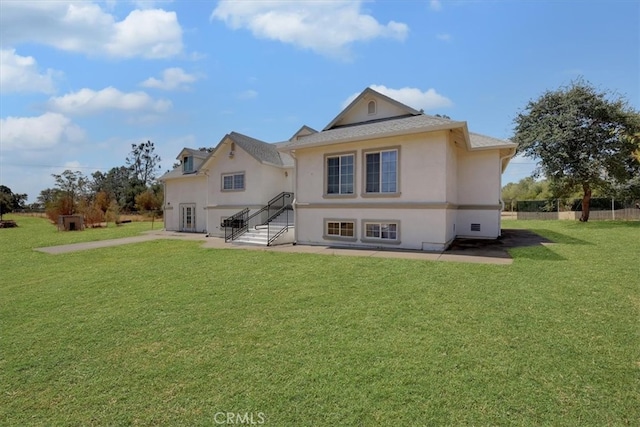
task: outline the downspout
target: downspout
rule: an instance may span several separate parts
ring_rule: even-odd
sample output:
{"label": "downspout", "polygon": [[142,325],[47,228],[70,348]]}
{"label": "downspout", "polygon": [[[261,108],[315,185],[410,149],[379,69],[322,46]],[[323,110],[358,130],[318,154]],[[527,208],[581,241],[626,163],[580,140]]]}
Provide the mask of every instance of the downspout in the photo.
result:
{"label": "downspout", "polygon": [[297,159],[295,155],[295,150],[290,150],[289,153],[294,160],[294,166],[293,171],[294,175],[293,184],[293,188],[294,198],[292,202],[292,205],[294,213],[294,236],[293,245],[297,245],[298,233],[298,226],[297,201],[297,186],[298,174]]}
{"label": "downspout", "polygon": [[162,181],[163,183],[163,219],[164,229],[166,232],[167,228],[167,196],[166,181]]}
{"label": "downspout", "polygon": [[206,237],[209,237],[209,218],[208,214],[209,198],[209,174],[208,174],[206,169],[202,171],[206,178],[206,182],[205,189],[206,197],[204,209],[205,219],[205,227]]}
{"label": "downspout", "polygon": [[500,157],[499,162],[499,175],[500,179],[499,188],[499,200],[501,207],[499,225],[499,236],[501,236],[501,212],[505,210],[505,205],[501,195],[502,183],[502,172],[503,174],[502,165],[503,160],[513,157],[515,154],[515,149],[511,148],[513,149],[510,149],[510,154]]}

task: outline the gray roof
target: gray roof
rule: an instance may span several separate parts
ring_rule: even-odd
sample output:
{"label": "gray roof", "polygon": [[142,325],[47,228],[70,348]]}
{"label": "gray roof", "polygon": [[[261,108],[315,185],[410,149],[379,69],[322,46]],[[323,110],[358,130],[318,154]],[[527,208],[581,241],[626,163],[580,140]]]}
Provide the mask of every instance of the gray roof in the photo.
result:
{"label": "gray roof", "polygon": [[335,127],[335,125],[340,119],[346,115],[348,111],[367,95],[372,95],[380,99],[386,100],[389,103],[398,107],[402,110],[404,110],[407,115],[418,115],[423,114],[416,110],[411,107],[370,88],[371,87],[367,87],[324,128],[323,131],[329,130]]}
{"label": "gray roof", "polygon": [[338,127],[328,130],[302,137],[286,145],[286,148],[293,149],[309,145],[322,145],[336,143],[351,140],[368,139],[403,133],[407,134],[425,131],[460,127],[464,126],[464,122],[459,122],[444,118],[421,114],[413,116],[397,117]]}
{"label": "gray roof", "polygon": [[209,154],[209,152],[185,147],[180,153],[181,154],[186,151],[189,155],[200,158],[206,158]]}
{"label": "gray roof", "polygon": [[162,176],[158,178],[159,181],[163,181],[167,179],[184,178],[192,177],[197,176],[202,176],[197,173],[198,171],[196,170],[192,172],[188,173],[183,173],[182,168],[182,166],[177,166],[172,170],[162,175]]}
{"label": "gray roof", "polygon": [[470,143],[472,149],[493,148],[506,148],[515,147],[515,143],[509,140],[503,140],[483,135],[477,133],[469,132]]}
{"label": "gray roof", "polygon": [[267,163],[284,167],[292,167],[294,163],[290,155],[278,151],[278,145],[269,143],[235,132],[231,132],[227,136],[240,147],[252,156],[262,163]]}

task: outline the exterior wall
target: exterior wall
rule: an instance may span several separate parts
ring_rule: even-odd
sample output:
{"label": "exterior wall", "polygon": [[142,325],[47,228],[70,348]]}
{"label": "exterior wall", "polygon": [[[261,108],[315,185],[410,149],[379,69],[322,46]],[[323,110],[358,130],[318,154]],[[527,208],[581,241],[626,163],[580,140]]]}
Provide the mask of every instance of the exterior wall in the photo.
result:
{"label": "exterior wall", "polygon": [[[284,168],[260,163],[252,156],[236,145],[233,158],[228,156],[230,149],[224,146],[219,148],[219,153],[207,166],[207,198],[208,202],[206,215],[208,224],[208,231],[210,235],[220,235],[224,234],[224,229],[220,227],[221,219],[231,216],[241,210],[248,207],[253,211],[258,209],[280,193],[286,191],[293,192],[294,167]],[[226,191],[222,190],[222,176],[231,173],[244,173],[244,190],[236,190]]]}
{"label": "exterior wall", "polygon": [[373,98],[365,99],[361,100],[357,108],[354,108],[342,117],[340,121],[335,125],[341,125],[366,122],[367,121],[399,116],[407,114],[405,110],[397,106],[379,99],[375,99],[376,105],[376,110],[375,114],[368,114],[368,105],[369,101],[374,100]]}
{"label": "exterior wall", "polygon": [[[445,132],[432,132],[434,133],[380,139],[298,150],[295,154],[297,160],[296,197],[298,203],[335,203],[359,201],[376,201],[383,203],[396,204],[400,202],[421,202],[446,203],[446,186],[445,163],[447,137]],[[398,176],[399,194],[391,195],[363,195],[364,175],[363,157],[366,150],[386,148],[398,148]],[[346,153],[355,152],[355,194],[351,196],[325,196],[325,155]]]}
{"label": "exterior wall", "polygon": [[[445,236],[446,209],[399,209],[391,207],[390,209],[368,208],[353,206],[342,208],[311,208],[304,206],[298,206],[296,210],[296,240],[298,244],[343,246],[344,247],[362,247],[395,249],[399,248],[417,250],[440,251],[445,249],[447,244]],[[364,230],[364,223],[370,221],[385,221],[398,223],[398,238],[396,242],[382,240],[374,241],[366,238]],[[354,221],[355,238],[339,238],[326,235],[326,220],[337,221]]]}
{"label": "exterior wall", "polygon": [[[470,152],[459,150],[457,158],[458,166],[457,172],[458,188],[458,211],[456,221],[456,234],[461,237],[490,238],[497,238],[500,234],[500,190],[501,176],[498,150],[493,150]],[[471,224],[479,224],[480,231],[473,231]]]}
{"label": "exterior wall", "polygon": [[164,220],[166,230],[173,231],[180,231],[180,204],[195,204],[195,220],[196,232],[207,232],[206,217],[204,209],[206,204],[206,177],[203,175],[190,175],[190,176],[166,180],[165,185]]}
{"label": "exterior wall", "polygon": [[446,200],[451,203],[456,204],[458,203],[458,157],[462,150],[457,147],[451,138],[446,147]]}
{"label": "exterior wall", "polygon": [[[492,239],[500,236],[500,212],[499,208],[492,210],[488,210],[466,209],[462,208],[457,210],[456,228],[458,237],[475,238],[483,238]],[[472,224],[480,224],[480,231],[476,231],[472,230]]]}
{"label": "exterior wall", "polygon": [[[299,150],[295,152],[297,164],[296,193],[296,241],[301,244],[329,244],[345,246],[402,248],[421,250],[443,250],[453,237],[452,223],[453,214],[448,213],[446,164],[455,164],[455,157],[447,160],[448,138],[446,131],[432,133],[380,139]],[[398,148],[398,193],[390,195],[384,194],[364,194],[364,153],[370,149]],[[326,171],[325,154],[355,153],[354,194],[345,196],[325,195]],[[398,222],[400,237],[399,242],[363,241],[363,222],[368,220]],[[356,238],[335,240],[325,235],[326,219],[355,221]]]}

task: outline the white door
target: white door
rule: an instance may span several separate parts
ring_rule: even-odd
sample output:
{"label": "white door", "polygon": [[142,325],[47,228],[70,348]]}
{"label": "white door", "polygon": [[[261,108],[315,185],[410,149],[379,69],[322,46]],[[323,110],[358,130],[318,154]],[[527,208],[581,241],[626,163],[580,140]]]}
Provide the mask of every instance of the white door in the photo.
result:
{"label": "white door", "polygon": [[180,204],[180,231],[189,232],[196,232],[195,204]]}

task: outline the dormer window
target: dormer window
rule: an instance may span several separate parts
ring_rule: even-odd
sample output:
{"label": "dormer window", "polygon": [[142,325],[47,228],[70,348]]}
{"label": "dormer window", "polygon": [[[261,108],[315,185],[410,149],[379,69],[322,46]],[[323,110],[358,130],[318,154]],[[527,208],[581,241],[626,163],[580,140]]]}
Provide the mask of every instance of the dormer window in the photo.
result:
{"label": "dormer window", "polygon": [[189,173],[193,172],[193,157],[191,156],[185,156],[184,155],[182,164],[183,168],[183,173]]}
{"label": "dormer window", "polygon": [[376,103],[374,100],[370,100],[368,104],[368,113],[369,115],[373,115],[376,114]]}

